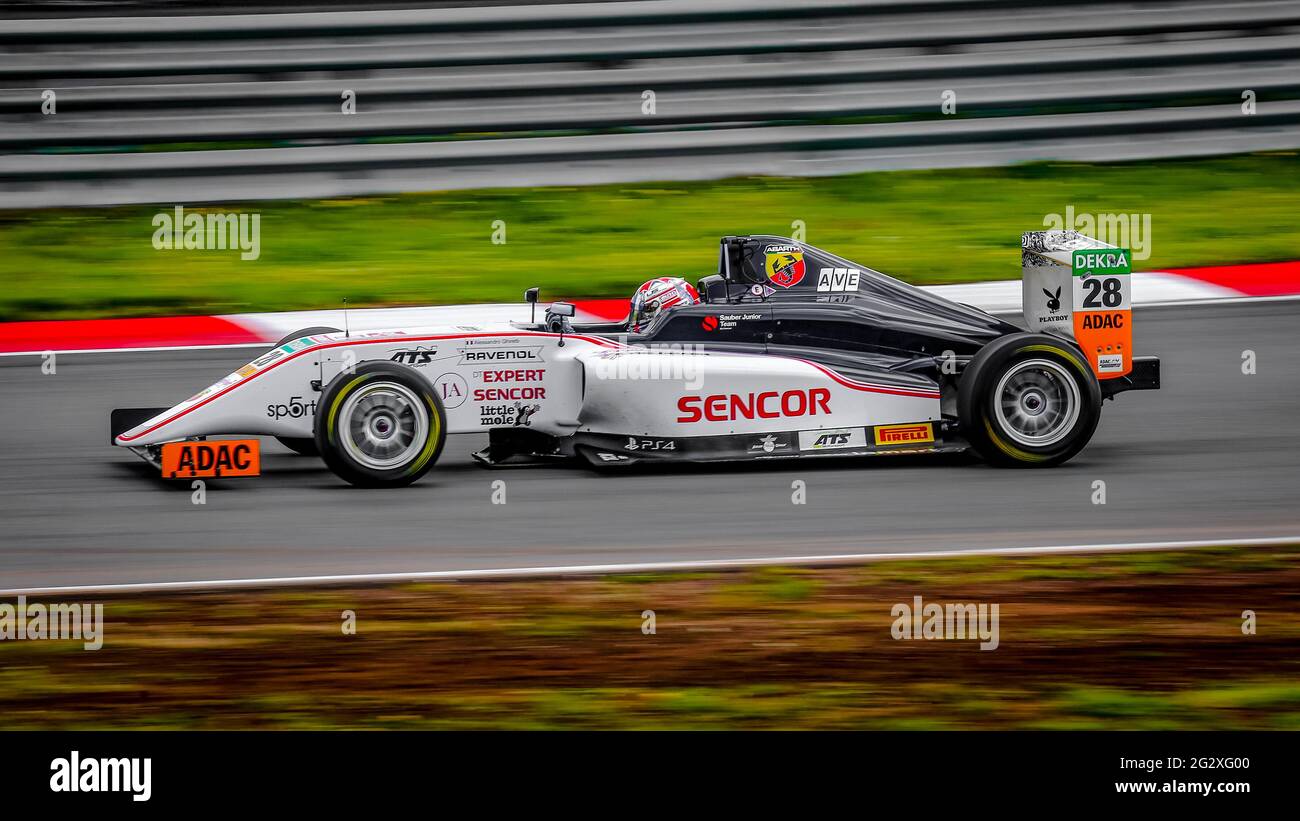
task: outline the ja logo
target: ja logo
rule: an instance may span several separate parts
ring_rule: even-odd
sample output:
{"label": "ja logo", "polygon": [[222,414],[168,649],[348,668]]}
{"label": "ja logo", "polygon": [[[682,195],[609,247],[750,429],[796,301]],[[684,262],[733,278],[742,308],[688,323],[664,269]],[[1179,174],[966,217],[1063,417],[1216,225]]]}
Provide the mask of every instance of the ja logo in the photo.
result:
{"label": "ja logo", "polygon": [[447,373],[438,377],[435,384],[440,399],[447,410],[458,407],[465,402],[468,395],[468,387],[466,382],[458,373]]}

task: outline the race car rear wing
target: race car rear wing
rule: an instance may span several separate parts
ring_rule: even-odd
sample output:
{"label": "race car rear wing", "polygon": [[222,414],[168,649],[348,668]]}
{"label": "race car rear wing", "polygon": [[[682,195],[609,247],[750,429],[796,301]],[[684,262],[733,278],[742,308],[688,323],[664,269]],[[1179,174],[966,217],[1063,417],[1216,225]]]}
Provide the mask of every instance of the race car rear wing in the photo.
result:
{"label": "race car rear wing", "polygon": [[1097,240],[1074,231],[1035,231],[1022,234],[1022,276],[1023,314],[1029,330],[1051,333],[1074,340],[1083,351],[1099,381],[1126,378],[1133,373],[1131,289],[1131,252]]}

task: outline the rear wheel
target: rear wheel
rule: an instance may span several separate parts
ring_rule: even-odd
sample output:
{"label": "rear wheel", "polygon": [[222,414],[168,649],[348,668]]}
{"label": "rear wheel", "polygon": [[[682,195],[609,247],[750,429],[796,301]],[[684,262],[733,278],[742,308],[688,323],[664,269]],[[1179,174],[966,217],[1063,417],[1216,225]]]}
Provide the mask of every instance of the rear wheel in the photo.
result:
{"label": "rear wheel", "polygon": [[962,431],[975,450],[989,462],[1005,466],[1046,467],[1061,464],[1075,455],[1087,444],[1098,423],[1102,398],[1098,383],[1080,352],[1068,343],[1047,335],[1026,333],[1006,336],[983,347],[962,375],[957,402]]}
{"label": "rear wheel", "polygon": [[[319,451],[313,437],[288,437],[276,436],[275,439],[290,450],[300,455],[309,456],[319,456]],[[289,342],[308,336],[319,334],[338,333],[339,329],[326,326],[313,326],[296,331],[279,340],[274,347],[279,347]]]}
{"label": "rear wheel", "polygon": [[446,419],[443,405],[424,378],[408,367],[387,360],[363,363],[352,373],[342,373],[325,388],[318,406],[315,425],[315,441],[325,463],[339,476],[354,485],[366,487],[394,487],[408,485],[423,476],[437,460],[445,441]]}

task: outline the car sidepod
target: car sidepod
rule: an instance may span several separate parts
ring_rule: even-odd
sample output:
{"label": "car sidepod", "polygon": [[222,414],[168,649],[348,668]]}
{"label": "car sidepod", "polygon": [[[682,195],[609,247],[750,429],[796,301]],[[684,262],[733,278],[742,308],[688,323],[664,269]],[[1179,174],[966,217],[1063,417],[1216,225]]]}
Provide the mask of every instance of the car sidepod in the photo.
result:
{"label": "car sidepod", "polygon": [[848,376],[816,363],[780,357],[627,349],[583,355],[585,391],[580,426],[572,438],[572,451],[594,465],[608,467],[651,461],[712,461],[928,451],[943,447],[939,388],[930,378],[912,374]]}

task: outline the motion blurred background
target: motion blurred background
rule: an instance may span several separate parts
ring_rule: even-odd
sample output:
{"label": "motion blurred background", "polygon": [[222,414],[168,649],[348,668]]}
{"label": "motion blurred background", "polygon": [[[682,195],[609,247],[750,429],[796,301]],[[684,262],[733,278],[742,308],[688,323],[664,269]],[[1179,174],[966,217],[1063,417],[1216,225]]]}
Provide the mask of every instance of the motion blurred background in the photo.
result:
{"label": "motion blurred background", "polygon": [[[918,284],[1018,279],[1020,234],[1066,212],[1150,217],[1148,271],[1223,265],[1215,288],[1271,262],[1267,294],[1296,294],[1300,255],[1300,1],[1163,0],[1045,4],[1038,0],[640,0],[585,2],[18,1],[0,8],[0,340],[37,339],[43,351],[76,320],[377,306],[517,302],[524,287],[542,285],[544,299],[627,296],[648,275],[711,273],[722,234],[802,232],[808,242]],[[954,461],[689,471],[609,480],[579,471],[509,473],[511,505],[491,506],[469,444],[450,449],[425,485],[384,497],[353,495],[311,461],[270,445],[257,483],[211,482],[214,503],[203,508],[103,442],[109,408],[171,402],[247,361],[247,349],[59,355],[57,378],[28,356],[0,357],[0,591],[100,584],[629,563],[1187,540],[1233,542],[1215,549],[1023,558],[981,556],[815,569],[782,567],[574,579],[108,595],[105,649],[88,654],[69,642],[0,642],[0,713],[9,727],[491,727],[1300,728],[1297,476],[1295,301],[1138,308],[1138,345],[1162,357],[1163,390],[1110,403],[1090,449],[1048,477]],[[995,653],[966,642],[899,642],[890,637],[890,607],[914,597],[1002,603],[1003,638]],[[261,252],[156,250],[154,218],[174,210],[258,215]],[[647,499],[673,513],[669,525],[643,528]],[[360,613],[356,636],[339,636],[342,610]],[[796,478],[811,487],[807,506],[787,504]],[[1112,484],[1107,507],[1089,501],[1098,477]],[[1242,611],[1259,610],[1259,635],[1242,632]]]}
{"label": "motion blurred background", "polygon": [[[789,233],[798,219],[809,240],[917,283],[1015,278],[1015,237],[1065,208],[1156,215],[1155,267],[1293,259],[1300,244],[1292,220],[1300,128],[1300,4],[1291,0],[1106,0],[1050,6],[1028,0],[808,0],[638,0],[578,3],[247,2],[227,4],[75,1],[7,3],[0,30],[0,273],[15,286],[0,301],[2,319],[225,312],[361,304],[415,304],[516,299],[520,288],[543,281],[567,296],[622,296],[641,273],[706,273],[721,233]],[[230,204],[262,214],[263,255],[254,263],[228,255],[156,253],[150,244],[152,214],[177,204]],[[486,243],[497,220],[507,227],[508,244]],[[1251,152],[1246,162],[1187,159]]]}
{"label": "motion blurred background", "polygon": [[[96,17],[11,20],[3,28],[4,183],[7,204],[64,205],[326,196],[474,187],[715,178],[728,175],[821,175],[877,169],[992,165],[1040,159],[1110,160],[1292,148],[1300,135],[1300,6],[1290,0],[1089,2],[1047,7],[1023,0],[872,1],[639,0],[566,4],[394,6],[344,2],[324,11],[272,14],[195,15],[209,4],[38,4],[34,10],[91,11]],[[1245,90],[1268,103],[1247,119],[1240,108]],[[39,102],[46,88],[57,93],[57,115],[42,114]],[[355,115],[341,114],[345,92],[355,93]],[[289,11],[261,2],[247,11]]]}

